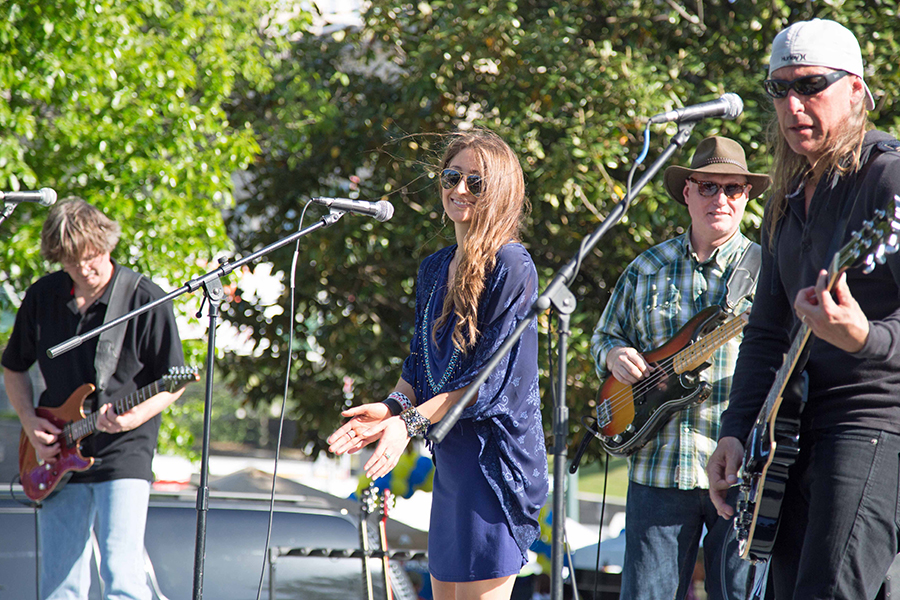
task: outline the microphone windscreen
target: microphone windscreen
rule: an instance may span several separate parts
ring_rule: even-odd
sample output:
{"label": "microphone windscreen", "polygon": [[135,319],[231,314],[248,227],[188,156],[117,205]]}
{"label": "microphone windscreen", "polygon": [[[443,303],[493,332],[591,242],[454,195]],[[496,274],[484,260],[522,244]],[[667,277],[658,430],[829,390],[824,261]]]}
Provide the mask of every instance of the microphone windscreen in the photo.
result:
{"label": "microphone windscreen", "polygon": [[378,209],[375,217],[379,222],[383,222],[388,220],[392,218],[394,211],[393,205],[389,202],[382,200],[376,203]]}
{"label": "microphone windscreen", "polygon": [[730,119],[734,119],[741,115],[743,111],[743,102],[739,95],[732,93],[726,93],[721,98],[726,101],[727,105],[726,114],[723,118]]}
{"label": "microphone windscreen", "polygon": [[40,204],[47,207],[51,206],[55,203],[57,199],[57,195],[56,191],[51,188],[42,188],[40,191],[42,195],[42,199]]}

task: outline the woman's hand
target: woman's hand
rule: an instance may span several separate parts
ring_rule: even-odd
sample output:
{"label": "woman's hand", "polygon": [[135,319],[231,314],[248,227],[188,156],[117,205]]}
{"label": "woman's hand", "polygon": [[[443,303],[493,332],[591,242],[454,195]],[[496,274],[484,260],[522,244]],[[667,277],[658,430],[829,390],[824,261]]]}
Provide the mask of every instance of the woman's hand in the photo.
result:
{"label": "woman's hand", "polygon": [[386,404],[379,402],[354,407],[342,412],[342,416],[350,418],[327,439],[329,445],[329,451],[335,454],[354,453],[370,443],[377,440],[381,437],[384,422],[391,417],[390,411]]}
{"label": "woman's hand", "polygon": [[365,465],[366,476],[373,481],[388,473],[395,467],[410,441],[406,425],[399,417],[390,417],[383,423],[380,440],[373,454]]}

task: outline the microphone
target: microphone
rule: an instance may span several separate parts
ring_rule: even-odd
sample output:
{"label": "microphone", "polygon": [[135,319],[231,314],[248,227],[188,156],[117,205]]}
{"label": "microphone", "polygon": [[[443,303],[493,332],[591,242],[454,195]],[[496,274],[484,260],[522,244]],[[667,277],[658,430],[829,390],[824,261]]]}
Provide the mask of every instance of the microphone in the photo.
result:
{"label": "microphone", "polygon": [[0,192],[0,199],[8,204],[16,204],[26,202],[38,203],[43,206],[48,207],[54,204],[57,199],[57,192],[50,188],[43,188],[37,191]]}
{"label": "microphone", "polygon": [[392,204],[383,200],[375,202],[338,198],[315,197],[311,201],[333,209],[366,215],[374,217],[378,221],[383,222],[389,220],[393,215],[394,209]]}
{"label": "microphone", "polygon": [[650,118],[649,123],[654,124],[669,122],[683,122],[698,121],[710,117],[719,117],[730,120],[738,117],[743,112],[743,101],[736,93],[725,93],[719,99],[658,114]]}

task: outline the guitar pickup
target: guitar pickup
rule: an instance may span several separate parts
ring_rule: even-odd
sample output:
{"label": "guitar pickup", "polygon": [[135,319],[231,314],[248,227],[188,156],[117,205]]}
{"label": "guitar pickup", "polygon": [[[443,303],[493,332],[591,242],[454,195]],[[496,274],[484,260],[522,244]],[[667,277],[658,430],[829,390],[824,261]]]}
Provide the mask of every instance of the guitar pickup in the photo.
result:
{"label": "guitar pickup", "polygon": [[598,404],[596,411],[597,427],[598,429],[602,429],[612,422],[612,415],[609,400],[604,400]]}

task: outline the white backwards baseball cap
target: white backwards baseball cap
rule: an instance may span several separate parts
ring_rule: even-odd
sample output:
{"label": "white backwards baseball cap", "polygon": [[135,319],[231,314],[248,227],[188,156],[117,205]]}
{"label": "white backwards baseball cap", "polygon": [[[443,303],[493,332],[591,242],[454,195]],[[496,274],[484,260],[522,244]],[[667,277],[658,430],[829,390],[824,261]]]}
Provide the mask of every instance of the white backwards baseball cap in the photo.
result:
{"label": "white backwards baseball cap", "polygon": [[864,79],[864,70],[860,47],[856,38],[850,30],[836,22],[830,20],[814,19],[813,20],[796,22],[777,34],[773,42],[768,72],[769,79],[775,70],[789,66],[821,66],[846,71],[862,79],[866,94],[867,108],[871,111],[875,106],[874,99]]}

